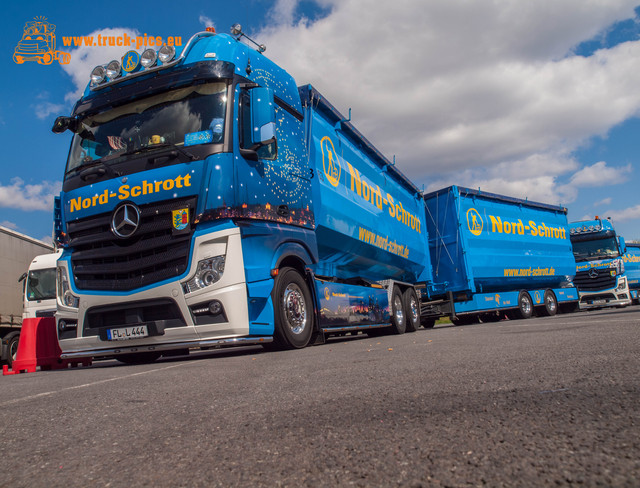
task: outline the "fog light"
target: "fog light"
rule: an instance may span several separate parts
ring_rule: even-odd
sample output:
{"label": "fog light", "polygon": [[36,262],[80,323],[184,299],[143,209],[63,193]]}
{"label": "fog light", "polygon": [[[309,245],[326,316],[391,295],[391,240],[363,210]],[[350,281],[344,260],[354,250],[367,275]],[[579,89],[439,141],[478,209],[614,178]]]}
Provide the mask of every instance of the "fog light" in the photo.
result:
{"label": "fog light", "polygon": [[212,315],[216,315],[220,313],[222,310],[222,304],[217,300],[213,300],[213,301],[209,303],[209,311]]}

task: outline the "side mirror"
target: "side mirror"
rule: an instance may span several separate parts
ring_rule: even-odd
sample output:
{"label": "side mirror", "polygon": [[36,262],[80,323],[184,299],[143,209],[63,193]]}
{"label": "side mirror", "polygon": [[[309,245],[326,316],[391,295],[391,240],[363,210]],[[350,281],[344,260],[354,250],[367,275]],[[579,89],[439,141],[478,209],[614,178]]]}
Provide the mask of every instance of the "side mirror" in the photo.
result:
{"label": "side mirror", "polygon": [[52,128],[52,132],[57,133],[62,133],[67,130],[71,130],[72,132],[76,132],[78,124],[76,119],[73,117],[58,116],[55,121]]}
{"label": "side mirror", "polygon": [[623,237],[622,236],[618,236],[619,246],[620,246],[621,254],[625,254],[627,253],[627,249],[625,241]]}
{"label": "side mirror", "polygon": [[251,123],[251,142],[253,146],[261,146],[270,144],[276,140],[275,133],[275,107],[273,90],[263,87],[256,87],[250,91]]}

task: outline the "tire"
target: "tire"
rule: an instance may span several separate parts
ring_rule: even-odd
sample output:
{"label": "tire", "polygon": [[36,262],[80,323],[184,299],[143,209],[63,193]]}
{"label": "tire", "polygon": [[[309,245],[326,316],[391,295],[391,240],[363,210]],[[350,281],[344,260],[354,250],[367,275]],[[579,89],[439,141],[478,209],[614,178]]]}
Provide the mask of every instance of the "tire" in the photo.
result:
{"label": "tire", "polygon": [[393,334],[404,334],[407,329],[407,319],[403,304],[403,297],[402,293],[398,287],[394,285],[392,293],[390,306],[391,316],[391,330]]}
{"label": "tire", "polygon": [[131,365],[138,364],[143,364],[152,363],[156,361],[162,354],[161,352],[151,351],[153,352],[148,352],[125,354],[114,356],[117,360],[123,363]]}
{"label": "tire", "polygon": [[435,325],[436,319],[432,317],[427,317],[425,318],[421,318],[421,325],[426,329],[430,329],[434,327]]}
{"label": "tire", "polygon": [[45,53],[42,57],[37,59],[38,64],[49,65],[51,64],[54,58],[52,54],[50,53]]}
{"label": "tire", "polygon": [[541,315],[546,316],[553,316],[557,314],[558,310],[558,303],[555,294],[550,290],[546,290],[544,294],[543,303],[544,301],[544,306],[540,309]]}
{"label": "tire", "polygon": [[515,310],[514,317],[518,319],[528,319],[532,316],[533,312],[533,302],[529,294],[525,291],[521,291],[518,298],[518,308]]}
{"label": "tire", "polygon": [[306,282],[299,272],[293,268],[286,267],[280,269],[275,281],[272,297],[274,308],[275,327],[274,340],[279,346],[289,349],[298,349],[307,346],[311,338],[313,330],[313,310],[311,294]]}
{"label": "tire", "polygon": [[415,332],[421,327],[420,310],[420,306],[417,295],[414,288],[407,288],[403,294],[403,307],[406,313],[406,332]]}
{"label": "tire", "polygon": [[13,332],[4,337],[3,340],[7,347],[6,349],[7,353],[6,361],[10,369],[17,356],[17,353],[20,335],[19,332]]}

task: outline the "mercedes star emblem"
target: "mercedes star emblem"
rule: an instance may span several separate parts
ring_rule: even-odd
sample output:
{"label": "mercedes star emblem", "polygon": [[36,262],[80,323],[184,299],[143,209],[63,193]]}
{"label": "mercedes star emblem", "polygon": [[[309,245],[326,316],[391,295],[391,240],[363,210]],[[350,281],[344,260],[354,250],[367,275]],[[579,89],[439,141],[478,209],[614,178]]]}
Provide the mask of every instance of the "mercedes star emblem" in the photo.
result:
{"label": "mercedes star emblem", "polygon": [[140,221],[140,211],[134,204],[124,204],[117,208],[114,212],[111,223],[111,229],[114,234],[115,235],[120,238],[128,238],[132,236],[138,228]]}
{"label": "mercedes star emblem", "polygon": [[588,275],[591,279],[596,279],[598,276],[598,272],[597,270],[592,268],[592,269],[589,270]]}

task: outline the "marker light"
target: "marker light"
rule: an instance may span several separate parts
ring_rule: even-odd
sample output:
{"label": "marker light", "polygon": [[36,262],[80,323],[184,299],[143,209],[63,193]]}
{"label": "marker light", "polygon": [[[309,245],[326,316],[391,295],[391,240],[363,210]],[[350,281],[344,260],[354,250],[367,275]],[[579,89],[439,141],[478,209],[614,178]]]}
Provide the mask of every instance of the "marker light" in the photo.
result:
{"label": "marker light", "polygon": [[144,68],[148,68],[155,65],[158,57],[156,51],[152,49],[147,49],[142,53],[141,58],[141,63]]}
{"label": "marker light", "polygon": [[175,47],[164,44],[160,49],[158,52],[158,56],[159,58],[162,63],[166,63],[172,60],[175,55]]}
{"label": "marker light", "polygon": [[210,32],[215,34],[216,32],[215,27],[206,27],[206,32]]}
{"label": "marker light", "polygon": [[104,67],[102,66],[96,66],[92,71],[90,76],[91,80],[91,84],[96,85],[103,82],[105,80],[106,76],[106,72]]}
{"label": "marker light", "polygon": [[115,79],[121,75],[121,67],[120,63],[116,60],[111,60],[113,61],[109,62],[106,68],[106,73],[107,77],[111,80]]}

